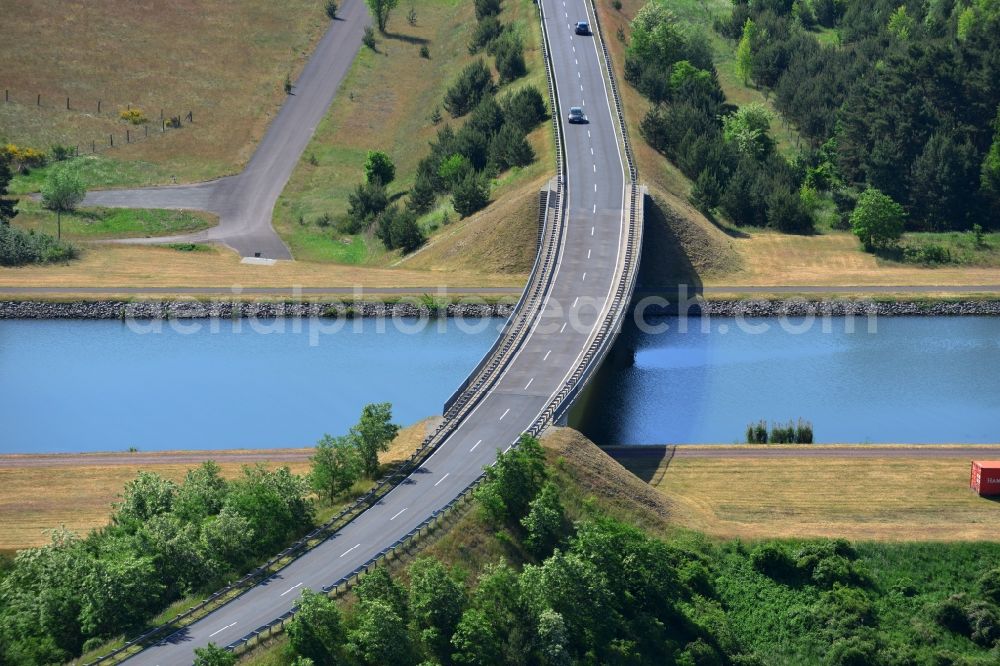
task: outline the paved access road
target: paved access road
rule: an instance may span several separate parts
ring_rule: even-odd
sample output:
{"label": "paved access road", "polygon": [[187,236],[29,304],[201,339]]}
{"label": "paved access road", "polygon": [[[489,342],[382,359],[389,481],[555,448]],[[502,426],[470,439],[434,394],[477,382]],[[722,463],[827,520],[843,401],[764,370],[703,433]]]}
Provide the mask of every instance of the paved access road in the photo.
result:
{"label": "paved access road", "polygon": [[290,610],[303,589],[328,586],[366,562],[453,499],[495,461],[496,450],[508,448],[545,408],[553,395],[558,392],[588,347],[621,272],[626,176],[594,36],[575,36],[570,25],[589,16],[585,0],[541,0],[553,54],[553,67],[562,108],[584,106],[591,124],[564,127],[568,179],[564,244],[543,312],[518,352],[492,388],[432,456],[403,483],[325,543],[295,561],[270,581],[253,589],[156,646],[137,654],[128,663],[166,666],[191,664],[194,648],[213,642],[224,646]]}
{"label": "paved access road", "polygon": [[294,89],[267,130],[245,170],[238,175],[198,184],[123,190],[91,191],[81,205],[90,206],[205,210],[219,215],[220,225],[200,232],[174,236],[118,241],[132,243],[198,242],[219,242],[231,247],[243,256],[258,256],[274,259],[291,259],[291,253],[271,225],[272,212],[276,201],[319,123],[331,103],[361,44],[363,28],[370,20],[363,0],[351,0],[342,3],[337,20],[332,21],[296,83]]}

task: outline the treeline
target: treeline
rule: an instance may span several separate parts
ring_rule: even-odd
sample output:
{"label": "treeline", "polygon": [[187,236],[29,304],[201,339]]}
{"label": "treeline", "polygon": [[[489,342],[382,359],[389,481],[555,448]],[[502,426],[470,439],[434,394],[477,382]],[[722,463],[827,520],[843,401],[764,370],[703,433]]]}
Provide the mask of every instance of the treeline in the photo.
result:
{"label": "treeline", "polygon": [[487,566],[477,581],[463,581],[462,572],[429,558],[418,559],[408,569],[409,586],[400,585],[381,567],[356,586],[357,603],[342,610],[332,599],[306,592],[288,632],[295,663],[379,665],[424,663],[485,665],[532,664],[550,665],[600,663],[660,664],[669,663],[725,663],[725,652],[708,613],[700,616],[691,609],[711,587],[709,571],[698,555],[648,537],[638,529],[607,518],[596,518],[573,525],[568,519],[558,490],[544,461],[544,453],[537,441],[524,435],[518,448],[500,455],[477,494],[482,520],[510,540],[511,549],[528,553],[528,562],[519,570],[503,562]]}
{"label": "treeline", "polygon": [[533,86],[527,86],[497,99],[498,85],[515,80],[526,73],[523,41],[515,27],[500,21],[501,5],[499,0],[475,0],[477,23],[468,47],[471,53],[485,52],[493,56],[499,76],[498,83],[484,58],[480,58],[466,66],[445,94],[444,107],[452,118],[470,117],[456,133],[447,123],[438,131],[436,140],[432,142],[430,154],[419,162],[415,183],[408,199],[407,208],[418,215],[431,211],[438,196],[450,194],[454,210],[464,218],[489,204],[489,180],[506,169],[529,165],[536,158],[526,135],[545,118],[547,111],[542,94]]}
{"label": "treeline", "polygon": [[251,563],[278,551],[285,544],[305,533],[313,524],[314,511],[306,481],[284,468],[245,467],[241,476],[231,482],[222,478],[216,464],[207,461],[177,484],[154,473],[144,472],[127,484],[109,525],[82,538],[64,529],[54,530],[48,546],[19,551],[9,572],[0,583],[0,634],[4,664],[58,664],[119,634],[137,632],[153,614],[183,595],[223,584]]}
{"label": "treeline", "polygon": [[712,60],[711,50],[704,36],[686,27],[660,2],[653,0],[640,10],[631,24],[631,38],[626,51],[625,78],[654,104],[641,123],[640,130],[647,142],[674,162],[694,183],[691,194],[692,203],[708,215],[718,208],[735,224],[772,227],[787,232],[806,233],[814,229],[812,215],[799,196],[799,178],[794,167],[775,151],[769,132],[770,114],[758,104],[737,108],[726,103]]}
{"label": "treeline", "polygon": [[748,425],[746,429],[746,442],[750,444],[812,444],[814,435],[811,422],[800,419],[796,422],[790,421],[786,424],[772,423],[769,432],[767,423],[764,419]]}
{"label": "treeline", "polygon": [[186,595],[215,591],[306,533],[315,525],[315,506],[310,490],[333,504],[362,479],[374,479],[380,472],[378,453],[386,450],[400,428],[391,422],[391,406],[387,403],[365,405],[357,424],[343,437],[325,436],[316,446],[309,475],[301,478],[286,467],[270,470],[262,466],[246,466],[235,480],[226,480],[212,460],[190,471],[179,484],[152,472],[142,472],[126,485],[108,525],[82,538],[65,529],[52,530],[50,545],[19,551],[9,569],[0,573],[0,664],[22,665],[62,663],[119,635],[138,633],[148,621],[170,603]]}
{"label": "treeline", "polygon": [[[737,0],[728,19],[716,23],[718,32],[738,42],[737,63],[749,80],[774,93],[776,105],[811,144],[799,162],[806,188],[831,192],[845,223],[859,192],[871,187],[904,206],[907,230],[969,230],[975,223],[994,228],[1000,219],[1000,5],[989,0],[935,0],[925,3],[878,0],[871,2],[837,2],[833,0]],[[836,29],[838,45],[822,45],[813,32],[819,26]]]}
{"label": "treeline", "polygon": [[6,150],[0,152],[0,266],[16,266],[34,263],[43,263],[67,261],[76,257],[78,253],[76,248],[71,244],[59,241],[47,234],[21,230],[9,224],[16,213],[14,200],[7,198],[7,190],[12,176],[11,165],[12,159],[9,145]]}

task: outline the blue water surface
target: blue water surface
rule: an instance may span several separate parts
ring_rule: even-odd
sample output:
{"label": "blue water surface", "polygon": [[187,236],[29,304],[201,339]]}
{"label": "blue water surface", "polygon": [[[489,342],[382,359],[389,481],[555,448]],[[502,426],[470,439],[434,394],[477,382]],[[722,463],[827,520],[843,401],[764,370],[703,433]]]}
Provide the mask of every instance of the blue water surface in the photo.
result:
{"label": "blue water surface", "polygon": [[881,317],[871,323],[859,316],[850,333],[847,319],[812,320],[746,319],[711,317],[705,321],[689,319],[686,332],[679,331],[679,319],[669,318],[654,322],[670,328],[656,335],[627,329],[619,340],[617,354],[601,373],[577,425],[600,444],[727,443],[743,440],[747,423],[759,420],[784,421],[801,417],[812,422],[818,442],[1000,443],[1000,317]]}
{"label": "blue water surface", "polygon": [[432,320],[420,330],[416,320],[346,320],[340,332],[320,332],[317,326],[332,327],[333,321],[299,321],[300,333],[293,332],[293,321],[225,321],[136,322],[132,327],[120,321],[0,321],[0,452],[19,453],[125,450],[133,446],[141,450],[251,448],[311,445],[325,433],[342,434],[355,422],[364,403],[391,401],[395,421],[404,425],[441,412],[442,405],[491,345],[503,320],[466,320],[461,331],[455,321]]}

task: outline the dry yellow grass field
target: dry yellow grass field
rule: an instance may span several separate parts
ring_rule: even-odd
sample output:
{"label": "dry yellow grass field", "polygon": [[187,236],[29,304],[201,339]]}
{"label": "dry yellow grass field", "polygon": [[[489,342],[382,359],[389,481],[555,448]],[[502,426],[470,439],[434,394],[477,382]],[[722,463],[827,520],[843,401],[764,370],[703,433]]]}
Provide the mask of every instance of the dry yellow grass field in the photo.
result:
{"label": "dry yellow grass field", "polygon": [[[115,148],[105,154],[120,160],[149,162],[160,167],[157,178],[176,175],[179,180],[203,180],[240,170],[284,98],[283,83],[286,74],[295,75],[328,22],[318,0],[290,0],[276,4],[267,0],[174,0],[170,2],[140,0],[124,3],[113,0],[35,0],[28,3],[4,3],[4,38],[0,42],[0,62],[4,62],[4,87],[10,90],[12,104],[0,105],[0,138],[46,150],[55,142],[89,145],[92,140],[107,142],[108,132],[124,135],[125,125],[114,116],[129,103],[144,110],[159,130],[159,112],[178,114],[194,111],[194,123],[155,139]],[[65,97],[70,97],[74,111],[65,111]],[[103,100],[101,117],[96,114],[96,100]],[[43,108],[35,107],[37,94],[42,94]]]}
{"label": "dry yellow grass field", "polygon": [[524,276],[486,273],[469,270],[409,270],[309,262],[280,262],[271,266],[241,264],[239,255],[224,248],[215,248],[205,252],[182,252],[168,248],[109,244],[86,246],[80,259],[67,264],[0,268],[0,295],[5,287],[48,287],[64,289],[70,287],[230,287],[236,285],[244,287],[412,287],[426,289],[433,286],[452,287],[521,287]]}
{"label": "dry yellow grass field", "polygon": [[924,541],[965,540],[1000,540],[1000,502],[978,497],[968,489],[969,460],[965,458],[788,457],[784,458],[677,458],[665,469],[641,470],[670,503],[673,523],[718,537],[752,539],[775,537],[842,537],[861,540]]}
{"label": "dry yellow grass field", "polygon": [[[48,543],[45,530],[63,525],[82,534],[93,528],[106,524],[111,511],[111,506],[127,481],[135,477],[140,470],[152,471],[176,481],[182,480],[187,470],[197,466],[199,460],[215,460],[221,466],[223,477],[232,478],[239,474],[242,465],[262,462],[274,467],[287,465],[294,473],[303,474],[309,470],[308,456],[310,449],[173,452],[132,454],[120,453],[113,462],[107,461],[106,454],[41,456],[0,456],[0,553]],[[428,419],[401,430],[388,452],[379,456],[383,463],[401,460],[411,454],[436,423],[437,419]],[[98,455],[101,459],[98,465],[87,461]],[[134,456],[141,456],[141,462],[133,462]],[[245,459],[248,454],[254,458],[252,462]]]}

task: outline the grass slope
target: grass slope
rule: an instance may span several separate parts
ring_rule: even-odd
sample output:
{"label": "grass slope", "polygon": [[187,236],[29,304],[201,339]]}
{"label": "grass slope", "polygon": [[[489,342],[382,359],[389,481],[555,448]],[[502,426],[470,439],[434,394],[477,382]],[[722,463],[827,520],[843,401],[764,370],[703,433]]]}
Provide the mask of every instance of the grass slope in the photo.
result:
{"label": "grass slope", "polygon": [[[363,178],[363,166],[368,150],[385,150],[396,164],[396,179],[389,187],[390,196],[404,197],[413,182],[418,162],[429,153],[428,145],[444,122],[459,127],[465,119],[452,120],[442,106],[444,94],[465,65],[486,54],[470,55],[467,47],[475,23],[474,4],[467,0],[430,0],[417,6],[417,24],[410,26],[401,7],[394,13],[386,35],[378,35],[377,52],[363,47],[275,207],[274,224],[298,260],[380,265],[395,264],[399,253],[387,253],[377,239],[366,235],[344,236],[315,222],[324,214],[336,219],[347,211],[347,196]],[[520,200],[539,188],[554,173],[551,131],[545,122],[528,137],[538,157],[530,166],[502,174],[492,188],[493,205],[462,223],[464,229],[470,223],[480,232],[502,221],[506,228],[486,240],[477,234],[455,234],[453,226],[441,224],[445,213],[455,226],[458,216],[445,199],[420,221],[439,248],[435,255],[439,260],[419,261],[408,265],[447,270],[458,266],[494,272],[526,273],[524,254],[528,251],[534,259],[534,234],[526,247],[522,225],[534,227],[538,211],[520,207]],[[536,10],[530,0],[507,0],[500,19],[516,25],[525,41],[528,75],[503,88],[506,92],[531,83],[544,92],[545,80]],[[516,201],[501,217],[490,209],[511,197]],[[465,258],[488,252],[499,254],[486,264]],[[436,126],[430,117],[435,109],[444,117]],[[430,58],[419,57],[420,46],[427,46]],[[504,239],[498,247],[495,242],[497,236]]]}
{"label": "grass slope", "polygon": [[[0,105],[0,139],[47,150],[55,142],[90,147],[91,140],[106,146],[110,132],[116,134],[116,147],[105,154],[117,162],[134,163],[123,179],[105,185],[131,185],[167,181],[172,174],[182,181],[204,180],[240,170],[284,98],[282,85],[286,74],[295,75],[328,22],[320,2],[309,0],[270,1],[182,0],[171,2],[98,0],[66,3],[50,0],[18,4],[16,11],[5,12],[4,39],[0,41],[0,62],[5,63],[5,87],[10,90],[11,103]],[[160,108],[168,115],[194,114],[194,123],[159,137],[123,146],[126,126],[117,114],[129,104],[143,109],[158,131]],[[65,110],[65,97],[70,97],[73,110]],[[102,100],[102,114],[96,114],[96,100]],[[42,107],[35,106],[37,94],[42,95]]]}

